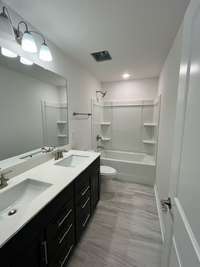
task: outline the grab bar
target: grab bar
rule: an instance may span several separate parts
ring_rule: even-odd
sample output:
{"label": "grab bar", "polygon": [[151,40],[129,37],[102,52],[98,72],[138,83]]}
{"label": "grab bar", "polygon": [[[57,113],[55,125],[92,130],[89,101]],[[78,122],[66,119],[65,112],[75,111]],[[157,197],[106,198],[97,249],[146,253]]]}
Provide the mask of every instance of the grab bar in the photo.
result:
{"label": "grab bar", "polygon": [[92,116],[92,113],[83,113],[73,112],[73,116],[82,115]]}

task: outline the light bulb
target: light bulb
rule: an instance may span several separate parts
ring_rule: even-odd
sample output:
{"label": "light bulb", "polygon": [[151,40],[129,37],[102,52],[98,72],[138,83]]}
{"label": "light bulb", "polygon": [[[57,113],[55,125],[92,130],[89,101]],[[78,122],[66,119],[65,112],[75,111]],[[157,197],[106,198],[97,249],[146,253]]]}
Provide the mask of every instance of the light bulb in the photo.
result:
{"label": "light bulb", "polygon": [[33,65],[33,62],[25,58],[21,57],[20,58],[20,62],[25,65]]}
{"label": "light bulb", "polygon": [[6,48],[2,47],[1,48],[1,54],[4,56],[11,58],[16,58],[17,56],[17,54]]}
{"label": "light bulb", "polygon": [[23,50],[30,53],[36,53],[37,51],[37,47],[33,36],[30,32],[26,31],[27,32],[24,32],[21,43],[22,47]]}
{"label": "light bulb", "polygon": [[52,61],[53,60],[51,52],[49,48],[45,42],[41,45],[40,51],[39,54],[40,61],[41,60],[48,62]]}

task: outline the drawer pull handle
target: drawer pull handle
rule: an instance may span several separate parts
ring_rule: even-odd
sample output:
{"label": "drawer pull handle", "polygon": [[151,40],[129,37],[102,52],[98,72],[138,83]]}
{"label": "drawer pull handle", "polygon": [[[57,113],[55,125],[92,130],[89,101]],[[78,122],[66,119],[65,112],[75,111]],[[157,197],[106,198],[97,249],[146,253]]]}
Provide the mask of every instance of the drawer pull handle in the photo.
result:
{"label": "drawer pull handle", "polygon": [[88,186],[81,194],[81,196],[84,196],[90,188],[90,186]]}
{"label": "drawer pull handle", "polygon": [[63,260],[63,261],[60,262],[60,267],[62,267],[66,264],[65,263],[69,256],[73,248],[73,245],[71,245],[71,246]]}
{"label": "drawer pull handle", "polygon": [[43,240],[42,245],[44,253],[44,258],[46,266],[48,263],[47,248],[47,243],[48,242],[44,241]]}
{"label": "drawer pull handle", "polygon": [[89,196],[85,203],[80,207],[83,209],[84,209],[88,203],[90,199],[90,198]]}
{"label": "drawer pull handle", "polygon": [[82,225],[84,227],[85,227],[90,217],[90,215],[89,213],[86,219]]}
{"label": "drawer pull handle", "polygon": [[60,245],[62,243],[64,239],[67,235],[71,229],[72,227],[72,223],[67,230],[60,239],[59,242]]}
{"label": "drawer pull handle", "polygon": [[58,227],[61,227],[62,225],[72,212],[72,210],[71,208],[61,221],[58,222]]}

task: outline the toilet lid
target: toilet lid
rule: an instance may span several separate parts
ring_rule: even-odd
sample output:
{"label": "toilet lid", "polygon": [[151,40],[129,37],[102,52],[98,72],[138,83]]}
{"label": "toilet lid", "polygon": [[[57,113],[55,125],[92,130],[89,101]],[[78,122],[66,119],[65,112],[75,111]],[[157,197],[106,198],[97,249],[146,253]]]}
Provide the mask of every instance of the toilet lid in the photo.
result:
{"label": "toilet lid", "polygon": [[100,171],[101,175],[109,175],[107,176],[111,175],[115,175],[117,172],[114,168],[107,166],[100,166]]}

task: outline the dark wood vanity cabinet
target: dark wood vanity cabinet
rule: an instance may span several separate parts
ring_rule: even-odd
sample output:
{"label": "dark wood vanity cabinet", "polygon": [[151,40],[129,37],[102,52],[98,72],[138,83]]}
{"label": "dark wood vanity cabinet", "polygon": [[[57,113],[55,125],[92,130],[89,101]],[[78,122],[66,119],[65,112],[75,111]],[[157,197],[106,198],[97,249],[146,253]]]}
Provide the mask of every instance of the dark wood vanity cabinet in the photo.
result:
{"label": "dark wood vanity cabinet", "polygon": [[100,159],[98,158],[95,162],[78,177],[75,182],[75,200],[76,206],[75,204],[76,212],[76,242],[78,242],[88,223],[95,210],[97,204],[100,198]]}
{"label": "dark wood vanity cabinet", "polygon": [[93,164],[90,171],[90,177],[91,195],[91,213],[93,214],[96,208],[98,202],[100,198],[100,165],[100,159],[97,159]]}
{"label": "dark wood vanity cabinet", "polygon": [[99,200],[100,192],[100,177],[99,173],[100,167],[100,159],[98,158],[69,185],[59,194],[13,237],[0,249],[1,267],[65,267],[75,247],[86,227],[94,211]]}

